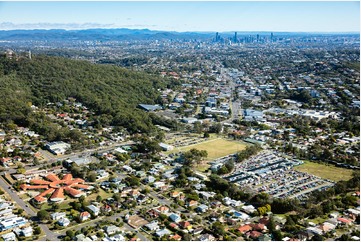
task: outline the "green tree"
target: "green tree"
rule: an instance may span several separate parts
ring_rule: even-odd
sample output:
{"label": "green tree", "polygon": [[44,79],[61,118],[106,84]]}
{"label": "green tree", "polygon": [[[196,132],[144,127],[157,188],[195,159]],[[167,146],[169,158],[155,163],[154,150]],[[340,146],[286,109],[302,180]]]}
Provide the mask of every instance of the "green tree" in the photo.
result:
{"label": "green tree", "polygon": [[213,223],[211,227],[212,228],[212,232],[216,235],[220,236],[224,236],[225,234],[224,225],[218,221],[217,221]]}
{"label": "green tree", "polygon": [[38,226],[37,225],[34,229],[34,234],[37,235],[41,234],[41,230],[42,231],[40,227]]}
{"label": "green tree", "polygon": [[40,220],[45,221],[43,220],[48,220],[50,217],[49,213],[45,210],[41,210],[37,212],[37,216]]}

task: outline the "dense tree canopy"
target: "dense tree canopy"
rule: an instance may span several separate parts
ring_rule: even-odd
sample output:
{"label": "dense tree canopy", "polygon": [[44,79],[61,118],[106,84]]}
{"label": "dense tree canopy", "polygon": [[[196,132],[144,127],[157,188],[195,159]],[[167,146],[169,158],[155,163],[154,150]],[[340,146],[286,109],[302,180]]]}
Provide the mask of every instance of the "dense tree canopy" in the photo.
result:
{"label": "dense tree canopy", "polygon": [[26,122],[29,117],[31,103],[41,107],[45,106],[48,102],[59,102],[69,97],[73,97],[84,104],[98,115],[105,115],[110,124],[125,127],[131,132],[150,132],[153,128],[152,121],[148,114],[136,108],[139,103],[154,104],[159,95],[158,89],[166,86],[166,83],[160,77],[147,74],[140,72],[134,72],[115,66],[94,64],[84,61],[77,61],[58,57],[40,56],[35,56],[32,60],[26,59],[13,60],[5,58],[5,56],[0,56],[0,87],[4,98],[0,105],[0,121],[7,121],[12,120],[18,123]]}

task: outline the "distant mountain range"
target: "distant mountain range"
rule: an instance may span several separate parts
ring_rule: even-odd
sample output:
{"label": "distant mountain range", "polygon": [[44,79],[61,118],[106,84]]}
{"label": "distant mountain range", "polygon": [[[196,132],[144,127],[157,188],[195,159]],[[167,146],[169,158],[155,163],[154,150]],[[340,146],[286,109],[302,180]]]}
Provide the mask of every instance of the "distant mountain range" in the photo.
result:
{"label": "distant mountain range", "polygon": [[134,40],[179,39],[208,39],[212,37],[211,33],[180,32],[157,31],[146,29],[134,29],[120,28],[118,29],[97,29],[75,30],[54,29],[48,30],[36,29],[38,30],[16,30],[0,31],[0,40],[97,40],[101,41],[118,40]]}
{"label": "distant mountain range", "polygon": [[[39,40],[54,41],[77,40],[97,40],[102,41],[119,40],[156,40],[175,39],[180,40],[185,39],[189,40],[193,39],[202,40],[211,39],[215,37],[215,32],[185,32],[165,31],[161,31],[145,29],[131,29],[125,28],[109,29],[100,28],[96,29],[74,30],[55,29],[47,30],[40,29],[30,30],[0,30],[0,40],[9,40],[13,41],[18,40]],[[315,36],[335,34],[342,35],[351,35],[349,34],[359,35],[359,33],[303,33],[281,32],[274,32],[274,36],[295,36],[310,35]],[[238,37],[259,34],[263,36],[272,34],[271,32],[261,31],[255,31],[251,32],[237,32]],[[224,32],[219,34],[224,37],[234,36],[234,32]]]}

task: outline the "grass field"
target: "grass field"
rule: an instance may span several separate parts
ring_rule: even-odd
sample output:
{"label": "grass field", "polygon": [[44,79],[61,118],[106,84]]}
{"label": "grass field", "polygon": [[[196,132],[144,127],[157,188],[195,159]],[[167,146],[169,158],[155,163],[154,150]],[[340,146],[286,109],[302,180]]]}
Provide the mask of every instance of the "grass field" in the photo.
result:
{"label": "grass field", "polygon": [[341,168],[329,165],[326,165],[312,162],[308,161],[306,161],[301,165],[294,168],[294,169],[302,172],[306,172],[320,177],[323,178],[328,179],[333,181],[348,180],[351,178],[352,174],[353,171],[349,169]]}
{"label": "grass field", "polygon": [[219,139],[215,139],[203,142],[198,144],[176,148],[170,152],[168,153],[173,153],[181,151],[187,151],[193,148],[200,150],[205,150],[208,152],[208,156],[206,159],[207,161],[211,161],[217,158],[221,157],[238,152],[239,151],[244,150],[247,145],[245,143],[218,138]]}

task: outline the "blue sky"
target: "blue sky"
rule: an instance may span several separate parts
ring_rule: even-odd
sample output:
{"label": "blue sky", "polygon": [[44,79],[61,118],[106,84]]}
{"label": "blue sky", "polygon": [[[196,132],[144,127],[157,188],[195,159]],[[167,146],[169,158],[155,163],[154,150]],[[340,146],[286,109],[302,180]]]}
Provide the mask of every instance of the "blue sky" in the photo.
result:
{"label": "blue sky", "polygon": [[246,2],[125,2],[86,2],[0,2],[0,29],[62,28],[71,29],[104,27],[105,28],[146,28],[155,30],[186,31],[265,31],[320,32],[338,32],[359,31],[360,5],[359,1],[346,2],[342,1],[338,2]]}

